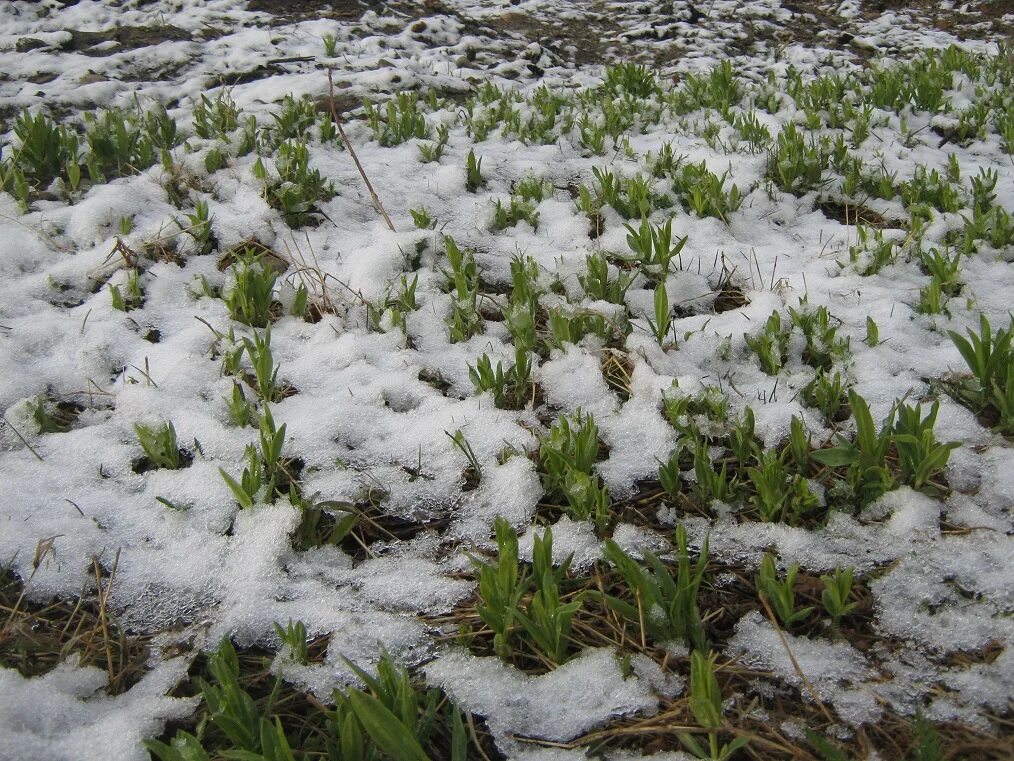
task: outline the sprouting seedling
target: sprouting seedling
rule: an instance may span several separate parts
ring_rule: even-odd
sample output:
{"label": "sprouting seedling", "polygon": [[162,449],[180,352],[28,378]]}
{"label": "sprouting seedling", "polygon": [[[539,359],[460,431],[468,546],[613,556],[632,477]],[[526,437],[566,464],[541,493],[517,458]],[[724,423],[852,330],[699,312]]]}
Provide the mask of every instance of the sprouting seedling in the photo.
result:
{"label": "sprouting seedling", "polygon": [[531,580],[519,564],[517,533],[504,518],[499,516],[493,521],[499,556],[495,565],[472,557],[472,562],[478,574],[480,603],[476,609],[483,621],[494,632],[494,652],[505,661],[510,657],[510,637],[519,609],[520,600],[529,586]]}
{"label": "sprouting seedling", "polygon": [[145,298],[140,283],[139,272],[135,269],[129,272],[122,290],[119,285],[110,285],[110,295],[113,308],[117,310],[126,312],[142,306]]}
{"label": "sprouting seedling", "polygon": [[144,453],[155,467],[173,470],[181,468],[182,463],[179,446],[174,426],[171,421],[156,428],[135,424],[134,429]]}
{"label": "sprouting seedling", "polygon": [[559,583],[564,577],[573,557],[569,556],[554,571],[552,559],[552,529],[547,527],[542,537],[536,536],[534,540],[533,559],[533,577],[535,585],[535,592],[525,612],[516,609],[515,615],[543,653],[555,664],[562,664],[566,659],[572,620],[581,607],[585,593],[581,592],[565,603],[560,598]]}
{"label": "sprouting seedling", "polygon": [[854,572],[852,568],[843,569],[835,568],[833,575],[824,575],[820,577],[824,587],[821,597],[824,608],[833,621],[837,625],[842,617],[848,614],[856,607],[857,603],[849,600],[853,584]]}
{"label": "sprouting seedling", "polygon": [[305,667],[309,662],[307,632],[302,620],[293,622],[290,618],[285,628],[275,621],[274,626],[275,631],[287,651],[287,655],[294,662]]}
{"label": "sprouting seedling", "polygon": [[271,347],[271,335],[270,326],[261,333],[254,333],[253,339],[243,338],[243,345],[253,367],[257,390],[259,395],[264,401],[271,402],[278,400],[280,391],[277,381],[278,367],[274,365]]}
{"label": "sprouting seedling", "polygon": [[694,735],[687,733],[678,733],[681,743],[697,758],[709,761],[727,761],[740,749],[748,743],[748,737],[739,737],[724,745],[719,744],[718,730],[723,726],[722,711],[722,696],[715,673],[715,661],[717,657],[714,653],[706,655],[700,650],[694,650],[691,654],[691,685],[689,703],[690,710],[698,724],[708,731],[708,749],[704,748]]}
{"label": "sprouting seedling", "polygon": [[482,475],[482,469],[481,464],[472,447],[465,437],[463,432],[459,429],[452,434],[446,430],[445,433],[450,439],[455,447],[461,451],[465,456],[470,466],[474,472],[477,480],[481,481]]}
{"label": "sprouting seedling", "polygon": [[623,304],[625,295],[634,279],[634,275],[620,271],[615,280],[610,280],[608,260],[603,252],[597,252],[588,256],[586,260],[587,268],[587,275],[577,275],[581,286],[589,298],[606,301],[616,304]]}
{"label": "sprouting seedling", "polygon": [[251,253],[239,261],[234,269],[235,281],[232,288],[225,293],[224,300],[233,319],[253,327],[260,328],[266,327],[271,319],[271,308],[277,275],[274,269],[262,263],[256,255]]}
{"label": "sprouting seedling", "polygon": [[914,407],[903,404],[897,405],[897,415],[892,435],[892,439],[898,454],[901,480],[916,490],[934,494],[939,489],[931,483],[931,478],[945,468],[952,450],[960,446],[960,442],[955,441],[940,443],[935,438],[934,429],[939,408],[939,401],[934,401],[928,413],[923,417],[921,404]]}
{"label": "sprouting seedling", "polygon": [[433,229],[436,224],[436,220],[432,218],[429,212],[425,207],[420,207],[422,208],[409,210],[415,225],[418,229],[425,230]]}
{"label": "sprouting seedling", "polygon": [[481,171],[482,158],[477,158],[473,150],[470,150],[466,158],[466,180],[465,184],[468,191],[474,193],[480,188],[486,186],[486,180]]}
{"label": "sprouting seedling", "polygon": [[324,46],[325,54],[328,58],[334,58],[336,55],[337,38],[333,33],[324,34],[322,41]]}
{"label": "sprouting seedling", "polygon": [[611,538],[604,542],[604,554],[624,579],[639,604],[633,605],[611,597],[607,599],[607,604],[628,618],[646,627],[649,635],[657,642],[679,640],[696,649],[706,648],[707,639],[698,605],[698,595],[708,561],[709,541],[705,538],[697,562],[691,565],[685,526],[679,525],[676,532],[677,564],[675,576],[657,556],[650,552],[643,552],[644,566],[629,556]]}
{"label": "sprouting seedling", "polygon": [[756,336],[744,333],[744,338],[747,345],[758,357],[762,370],[769,375],[777,375],[784,364],[787,354],[789,339],[789,331],[783,329],[780,314],[775,310],[769,317],[765,324],[763,332]]}
{"label": "sprouting seedling", "polygon": [[799,570],[798,564],[794,564],[787,568],[785,579],[779,580],[773,556],[767,552],[762,560],[757,580],[757,588],[759,593],[768,600],[783,626],[790,627],[808,618],[813,611],[812,605],[796,610],[795,595],[795,580]]}
{"label": "sprouting seedling", "polygon": [[665,282],[661,281],[655,288],[653,301],[654,309],[654,320],[648,319],[649,328],[659,345],[663,345],[673,326],[673,314],[670,306]]}
{"label": "sprouting seedling", "polygon": [[234,383],[231,396],[228,400],[230,419],[236,426],[243,427],[254,424],[256,418],[256,408],[246,397],[242,387],[239,383]]}
{"label": "sprouting seedling", "polygon": [[881,342],[879,338],[879,327],[872,317],[868,316],[866,320],[866,336],[864,340],[864,343],[872,348],[878,346]]}

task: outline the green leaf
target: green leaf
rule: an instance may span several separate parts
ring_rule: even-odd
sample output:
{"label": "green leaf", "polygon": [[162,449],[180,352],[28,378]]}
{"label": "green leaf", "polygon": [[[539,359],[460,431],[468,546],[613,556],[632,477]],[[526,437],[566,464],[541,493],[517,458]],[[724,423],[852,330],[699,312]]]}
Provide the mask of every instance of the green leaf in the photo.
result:
{"label": "green leaf", "polygon": [[857,461],[857,454],[853,449],[842,447],[835,447],[835,448],[816,450],[811,453],[811,457],[819,463],[831,467],[838,467],[850,465]]}
{"label": "green leaf", "polygon": [[374,698],[354,688],[349,688],[348,695],[349,702],[357,717],[372,739],[382,751],[397,761],[430,761],[416,738],[399,720],[394,714]]}

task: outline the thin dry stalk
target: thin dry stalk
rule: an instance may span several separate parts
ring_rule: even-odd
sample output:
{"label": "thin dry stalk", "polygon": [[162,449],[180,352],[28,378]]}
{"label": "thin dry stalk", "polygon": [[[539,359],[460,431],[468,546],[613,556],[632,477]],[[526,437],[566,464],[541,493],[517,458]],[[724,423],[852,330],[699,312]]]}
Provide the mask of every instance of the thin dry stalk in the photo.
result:
{"label": "thin dry stalk", "polygon": [[800,678],[802,683],[829,722],[834,723],[835,719],[823,702],[812,684],[806,676],[794,655],[783,632],[765,595],[761,593],[759,597],[769,619],[774,627],[796,673]]}
{"label": "thin dry stalk", "polygon": [[332,70],[328,68],[329,98],[329,105],[332,117],[343,140],[372,198],[375,208],[385,221],[391,231],[395,233],[395,228],[380,199],[373,187],[358,157],[343,128],[343,123],[336,109],[334,100]]}

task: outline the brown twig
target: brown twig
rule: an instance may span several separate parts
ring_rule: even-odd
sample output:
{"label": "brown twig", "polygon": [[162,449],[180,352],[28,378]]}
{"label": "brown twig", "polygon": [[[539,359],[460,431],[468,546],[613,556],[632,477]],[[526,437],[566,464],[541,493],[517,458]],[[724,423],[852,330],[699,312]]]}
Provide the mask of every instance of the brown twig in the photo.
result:
{"label": "brown twig", "polygon": [[357,156],[343,129],[343,123],[337,112],[334,100],[332,71],[328,68],[329,98],[329,105],[332,117],[343,140],[372,198],[375,208],[385,221],[391,231],[395,233],[395,228],[382,203],[366,174],[364,169]]}
{"label": "brown twig", "polygon": [[769,619],[774,627],[796,673],[800,678],[802,683],[829,722],[834,723],[835,719],[823,702],[813,685],[806,676],[791,649],[783,631],[776,619],[770,603],[762,592],[759,597]]}
{"label": "brown twig", "polygon": [[96,581],[100,623],[102,631],[110,686],[115,681],[115,673],[111,646],[107,612],[108,599],[116,573],[120,556],[119,548],[116,554],[104,593],[101,584],[101,571],[97,557],[93,557],[93,565]]}

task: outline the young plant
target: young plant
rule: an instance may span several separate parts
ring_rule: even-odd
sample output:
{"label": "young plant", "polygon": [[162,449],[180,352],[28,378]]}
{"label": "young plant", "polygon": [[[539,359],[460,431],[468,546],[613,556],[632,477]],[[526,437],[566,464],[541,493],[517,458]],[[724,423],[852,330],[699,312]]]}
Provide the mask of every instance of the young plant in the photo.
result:
{"label": "young plant", "polygon": [[452,312],[446,321],[450,331],[450,339],[452,343],[464,341],[483,330],[483,323],[477,309],[477,301],[479,285],[478,269],[473,255],[468,251],[461,251],[450,236],[445,236],[445,248],[452,270],[444,273],[453,289]]}
{"label": "young plant", "polygon": [[597,458],[599,444],[597,427],[591,415],[584,415],[579,411],[571,416],[562,415],[553,423],[547,436],[540,438],[539,459],[539,468],[543,475],[545,488],[550,495],[564,496],[567,471],[576,471],[589,475]]}
{"label": "young plant", "polygon": [[188,225],[175,220],[181,231],[189,233],[198,246],[201,255],[210,253],[214,245],[211,224],[213,218],[209,213],[207,201],[199,200],[195,203],[195,213],[187,215]]}
{"label": "young plant", "polygon": [[[858,233],[857,245],[849,246],[849,262],[858,274],[864,277],[877,274],[886,266],[892,264],[896,261],[900,248],[898,241],[891,239],[885,239],[882,230],[876,228],[871,235],[868,228],[861,225],[857,227]],[[845,263],[839,262],[839,266],[844,267]]]}
{"label": "young plant", "polygon": [[473,150],[470,150],[466,158],[466,178],[465,185],[468,192],[475,193],[480,188],[486,186],[486,180],[481,171],[482,158],[477,158]]}
{"label": "young plant", "polygon": [[565,603],[560,600],[559,583],[564,578],[574,555],[569,556],[554,571],[552,557],[552,530],[547,526],[542,537],[534,536],[533,560],[534,594],[524,613],[518,610],[514,614],[537,646],[553,664],[562,664],[566,659],[572,620],[581,607],[585,593],[581,592]]}
{"label": "young plant", "polygon": [[757,579],[757,591],[768,600],[783,626],[790,628],[808,618],[813,613],[813,606],[808,606],[797,610],[795,600],[795,580],[799,570],[798,564],[794,564],[787,568],[785,579],[779,580],[773,556],[766,552],[762,561]]}
{"label": "young plant", "polygon": [[836,568],[833,575],[824,575],[820,577],[824,585],[824,589],[821,596],[822,603],[825,610],[832,619],[836,626],[842,617],[849,614],[856,607],[857,603],[849,601],[853,584],[854,572],[852,568],[842,569]]}
{"label": "young plant", "polygon": [[698,595],[708,561],[709,545],[706,537],[696,563],[691,565],[685,528],[681,524],[676,531],[677,553],[676,577],[655,554],[647,551],[643,553],[644,563],[650,567],[650,571],[628,555],[611,538],[604,542],[604,554],[625,580],[637,604],[633,605],[612,597],[606,599],[607,604],[628,618],[645,626],[649,635],[655,642],[678,640],[699,651],[707,646],[707,639],[698,605]]}
{"label": "young plant", "polygon": [[364,102],[367,122],[373,133],[373,138],[383,146],[389,147],[399,145],[412,138],[423,139],[429,136],[430,130],[420,106],[419,99],[415,93],[401,91],[397,96],[388,102],[383,112],[368,101]]}
{"label": "young plant", "polygon": [[229,409],[229,417],[233,424],[239,427],[244,427],[250,425],[254,425],[257,418],[256,412],[256,408],[246,397],[242,386],[238,383],[234,383],[231,397],[227,401]]}
{"label": "young plant", "polygon": [[281,398],[279,385],[277,381],[278,368],[274,363],[270,345],[271,339],[270,327],[260,333],[254,333],[253,339],[243,337],[243,345],[250,360],[258,394],[266,402],[272,402],[277,401]]}
{"label": "young plant", "polygon": [[447,125],[440,125],[437,129],[437,140],[433,142],[421,143],[417,146],[420,152],[420,160],[424,163],[429,163],[437,161],[441,158],[446,147],[449,137],[449,131]]}
{"label": "young plant", "polygon": [[236,750],[257,754],[263,752],[262,735],[262,724],[269,723],[261,714],[252,698],[242,687],[239,680],[240,672],[238,656],[228,637],[224,637],[217,651],[208,656],[208,668],[213,679],[211,683],[199,677],[197,681],[207,708],[209,720],[229,741]]}
{"label": "young plant", "polygon": [[306,666],[309,662],[307,635],[306,628],[302,621],[293,622],[290,618],[285,628],[275,621],[274,629],[287,653],[288,659],[299,665]]}
{"label": "young plant", "polygon": [[471,558],[478,575],[479,602],[475,608],[482,620],[494,633],[494,650],[501,659],[508,660],[511,654],[510,635],[519,612],[520,601],[532,581],[519,565],[517,533],[504,518],[497,516],[494,527],[498,548],[498,558],[495,564]]}
{"label": "young plant", "polygon": [[898,405],[892,438],[897,451],[900,473],[900,480],[918,491],[923,491],[932,495],[938,492],[939,488],[932,483],[931,479],[945,467],[952,450],[960,446],[960,442],[953,441],[945,443],[938,442],[935,437],[934,430],[940,402],[934,401],[928,413],[923,418],[921,404],[913,407],[903,404]]}
{"label": "young plant", "polygon": [[322,41],[326,57],[333,58],[336,56],[337,40],[336,35],[329,33],[323,36]]}
{"label": "young plant", "polygon": [[564,475],[563,492],[566,499],[569,516],[576,520],[591,520],[599,534],[605,533],[608,520],[608,513],[611,502],[608,490],[597,475],[587,473],[575,468],[566,468]]}
{"label": "young plant", "polygon": [[957,400],[978,414],[988,412],[996,420],[994,427],[1002,433],[1014,434],[1014,351],[1011,346],[1014,335],[1014,318],[1007,330],[1001,329],[994,334],[987,318],[983,313],[980,317],[980,332],[967,331],[967,339],[952,330],[948,334],[973,374],[972,378],[951,385],[951,393]]}
{"label": "young plant", "polygon": [[253,445],[246,445],[245,454],[247,463],[238,482],[224,470],[220,467],[219,472],[239,504],[241,508],[250,509],[255,505],[260,497],[263,484],[262,477],[262,465],[256,449]]}
{"label": "young plant", "polygon": [[233,285],[225,294],[223,298],[232,318],[251,327],[265,328],[271,320],[271,309],[275,284],[277,279],[277,272],[262,262],[260,257],[251,252],[239,259],[233,269],[235,279]]}
{"label": "young plant", "polygon": [[495,407],[502,409],[521,409],[527,400],[527,391],[529,387],[532,367],[528,351],[519,346],[515,352],[515,364],[505,371],[499,360],[494,371],[488,355],[484,354],[478,358],[475,366],[468,366],[469,377],[478,393],[489,391],[493,393]]}
{"label": "young plant", "polygon": [[812,138],[807,142],[793,123],[789,123],[778,135],[775,150],[771,153],[768,164],[768,176],[782,189],[792,193],[801,194],[821,185],[823,174],[828,164],[828,154],[829,148],[826,140],[818,141]]}
{"label": "young plant", "polygon": [[[346,659],[347,663],[366,688],[365,692],[350,686],[345,693],[335,690],[332,697],[336,708],[328,724],[339,739],[339,747],[331,750],[330,757],[351,761],[371,761],[380,757],[387,757],[401,761],[428,761],[431,757],[423,750],[429,741],[441,702],[441,690],[431,689],[420,695],[405,669],[395,665],[386,651],[376,666],[376,677]],[[453,744],[460,749],[460,734]],[[460,756],[452,761],[464,761]]]}
{"label": "young plant", "polygon": [[521,221],[527,222],[534,229],[538,228],[539,215],[534,203],[523,199],[519,196],[515,195],[510,198],[509,205],[505,207],[498,198],[495,202],[494,214],[491,228],[491,232],[499,232],[515,226]]}
{"label": "young plant", "polygon": [[417,229],[424,230],[430,230],[434,228],[436,224],[436,220],[432,218],[426,207],[409,210],[410,214]]}
{"label": "young plant", "polygon": [[833,318],[825,307],[821,306],[812,311],[803,299],[798,311],[790,306],[788,310],[792,323],[803,332],[807,344],[803,356],[804,361],[814,367],[829,370],[835,360],[842,360],[849,354],[850,342],[848,338],[837,338],[838,325],[831,322],[833,320],[840,324],[840,320]]}
{"label": "young plant", "polygon": [[659,345],[664,347],[666,339],[673,327],[673,313],[670,307],[664,278],[654,289],[654,320],[648,319],[649,329]]}
{"label": "young plant", "polygon": [[702,438],[694,438],[692,442],[694,449],[694,472],[695,476],[694,491],[697,496],[706,506],[715,500],[725,503],[734,502],[738,489],[738,484],[728,474],[727,463],[723,462],[720,470],[716,470],[709,456],[707,441]]}
{"label": "young plant", "polygon": [[679,740],[695,757],[708,761],[727,761],[739,750],[748,744],[748,738],[738,737],[728,744],[720,745],[718,731],[723,725],[722,712],[722,695],[714,672],[715,654],[704,655],[702,650],[696,648],[691,654],[691,679],[689,705],[691,713],[699,724],[708,731],[708,749],[704,748],[694,735],[687,733],[678,733]]}
{"label": "young plant", "polygon": [[812,493],[805,478],[796,473],[790,477],[785,468],[781,454],[771,450],[759,453],[757,466],[748,468],[747,472],[756,492],[751,498],[751,502],[763,522],[774,522],[781,521],[793,526],[797,525],[820,506],[819,498]]}
{"label": "young plant", "polygon": [[175,470],[180,468],[183,464],[174,426],[171,421],[155,428],[134,423],[134,429],[143,451],[154,467]]}
{"label": "young plant", "polygon": [[644,270],[655,277],[663,278],[669,271],[672,260],[678,258],[687,241],[687,236],[672,243],[672,218],[660,227],[652,226],[644,216],[637,230],[629,224],[625,225],[628,233],[626,237],[628,246]]}
{"label": "young plant", "polygon": [[731,168],[720,176],[711,173],[706,167],[706,163],[702,161],[699,165],[685,162],[675,174],[673,190],[684,206],[695,213],[697,217],[712,216],[727,222],[729,214],[739,209],[742,202],[742,197],[738,186],[733,184],[729,190],[724,189],[726,181],[731,172]]}
{"label": "young plant", "polygon": [[586,260],[587,268],[587,275],[578,275],[579,283],[588,297],[595,300],[603,300],[615,304],[624,304],[624,297],[636,275],[620,270],[615,280],[611,280],[609,276],[609,265],[606,256],[603,252],[597,252],[587,256]]}
{"label": "young plant", "polygon": [[802,390],[802,399],[806,405],[819,410],[828,421],[838,421],[845,408],[847,385],[845,378],[837,370],[832,374],[818,367],[813,379]]}
{"label": "young plant", "polygon": [[878,499],[895,486],[895,480],[887,465],[886,457],[893,441],[892,432],[895,410],[889,415],[878,434],[867,401],[853,390],[849,390],[848,398],[856,423],[856,438],[851,442],[839,435],[837,445],[832,448],[813,451],[811,455],[814,460],[829,467],[847,467],[845,485],[845,496],[857,500],[857,507],[864,506]]}
{"label": "young plant", "polygon": [[782,329],[781,316],[777,311],[773,311],[766,322],[762,333],[757,336],[743,334],[748,347],[758,356],[762,370],[769,375],[777,375],[786,361],[790,331]]}
{"label": "young plant", "polygon": [[135,269],[129,272],[122,291],[120,285],[110,285],[111,302],[114,309],[125,312],[138,308],[144,303],[144,295],[140,285],[140,279],[139,272]]}

